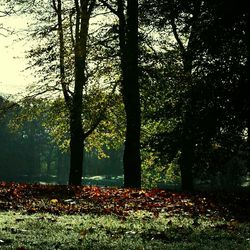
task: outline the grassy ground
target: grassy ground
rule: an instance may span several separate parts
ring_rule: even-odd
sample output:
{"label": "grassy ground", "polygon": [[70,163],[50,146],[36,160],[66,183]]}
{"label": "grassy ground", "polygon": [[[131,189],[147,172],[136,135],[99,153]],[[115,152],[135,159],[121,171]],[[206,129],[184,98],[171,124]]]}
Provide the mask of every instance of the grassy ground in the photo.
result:
{"label": "grassy ground", "polygon": [[135,212],[124,219],[120,219],[116,216],[112,215],[94,215],[90,214],[80,215],[62,215],[58,216],[46,213],[27,214],[27,212],[2,211],[0,214],[0,249],[17,249],[21,250],[30,249],[34,250],[39,249],[93,249],[97,250],[114,249],[132,249],[136,250],[149,249],[165,250],[180,249],[186,250],[191,249],[197,250],[210,249],[245,250],[250,249],[250,223],[239,222],[234,220],[228,221],[207,217],[198,217],[194,219],[189,216],[169,216],[165,213],[161,213],[156,217],[152,214],[148,212]]}
{"label": "grassy ground", "polygon": [[30,250],[77,249],[105,250],[111,249],[124,250],[128,249],[135,250],[153,249],[158,250],[170,249],[197,250],[206,250],[210,249],[223,250],[250,250],[250,204],[249,193],[233,193],[229,194],[223,193],[184,193],[159,189],[142,190],[136,189],[103,188],[92,186],[69,186],[7,183],[3,182],[0,185],[0,249]]}

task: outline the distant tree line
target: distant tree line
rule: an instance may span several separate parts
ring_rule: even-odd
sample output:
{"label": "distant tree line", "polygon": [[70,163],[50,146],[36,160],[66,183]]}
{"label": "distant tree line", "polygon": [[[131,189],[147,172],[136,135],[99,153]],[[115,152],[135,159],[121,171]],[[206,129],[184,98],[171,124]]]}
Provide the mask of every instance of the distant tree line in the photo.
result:
{"label": "distant tree line", "polygon": [[[42,126],[42,121],[38,119],[29,121],[25,121],[20,124],[20,120],[16,120],[21,115],[22,109],[20,106],[15,106],[15,110],[12,107],[11,112],[6,113],[1,117],[0,124],[0,181],[33,182],[37,182],[67,184],[69,171],[69,153],[61,149],[53,140],[45,127]],[[86,166],[84,173],[85,176],[93,176],[97,175],[110,176],[117,176],[122,175],[122,150],[113,150],[105,149],[106,154],[110,157],[99,160],[97,152],[84,152],[84,162]],[[0,98],[0,107],[2,108],[8,104],[8,101],[1,97]]]}

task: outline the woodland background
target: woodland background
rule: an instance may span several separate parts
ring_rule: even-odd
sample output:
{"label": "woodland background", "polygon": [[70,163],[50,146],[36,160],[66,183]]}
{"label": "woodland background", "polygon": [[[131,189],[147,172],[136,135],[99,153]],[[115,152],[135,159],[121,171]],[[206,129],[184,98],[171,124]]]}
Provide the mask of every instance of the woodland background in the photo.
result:
{"label": "woodland background", "polygon": [[23,31],[21,38],[32,42],[27,49],[26,55],[30,63],[29,69],[34,75],[34,84],[23,94],[14,98],[2,96],[0,100],[1,113],[0,130],[0,177],[2,181],[59,183],[60,184],[92,184],[104,186],[147,187],[164,187],[181,188],[185,190],[202,189],[237,190],[249,186],[249,93],[249,8],[244,1],[203,1],[199,0],[187,1],[179,0],[139,1],[107,0],[63,1],[58,0],[48,1],[1,1],[1,15],[24,15],[30,18],[29,30]]}

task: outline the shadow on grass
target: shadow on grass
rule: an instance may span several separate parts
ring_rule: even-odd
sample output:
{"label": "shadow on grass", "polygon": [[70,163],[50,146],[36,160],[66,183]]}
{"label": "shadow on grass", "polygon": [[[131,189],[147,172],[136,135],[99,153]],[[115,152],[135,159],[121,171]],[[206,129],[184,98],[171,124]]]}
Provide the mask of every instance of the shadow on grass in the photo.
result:
{"label": "shadow on grass", "polygon": [[106,215],[73,215],[57,216],[42,213],[32,215],[10,212],[0,212],[0,249],[46,249],[50,250],[55,249],[96,249],[100,250],[111,249],[132,249],[136,250],[147,249],[186,249],[232,249],[245,250],[250,248],[250,223],[240,223],[236,221],[227,222],[222,220],[217,220],[205,218],[200,218],[194,222],[193,218],[183,217],[167,217],[162,213],[158,218],[152,217],[148,214],[136,214],[132,215],[125,220],[121,220],[114,216]]}

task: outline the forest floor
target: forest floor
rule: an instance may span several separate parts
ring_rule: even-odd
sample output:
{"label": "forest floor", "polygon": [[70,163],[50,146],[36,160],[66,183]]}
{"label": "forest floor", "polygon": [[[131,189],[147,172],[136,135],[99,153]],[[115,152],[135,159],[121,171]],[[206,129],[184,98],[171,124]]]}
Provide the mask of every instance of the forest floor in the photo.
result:
{"label": "forest floor", "polygon": [[1,182],[0,187],[0,249],[17,249],[21,250],[30,249],[114,249],[132,249],[136,250],[149,249],[239,249],[245,250],[250,248],[250,198],[248,193],[188,193],[177,192],[159,189],[144,190],[112,188],[103,188],[92,186],[38,185],[9,183]]}

